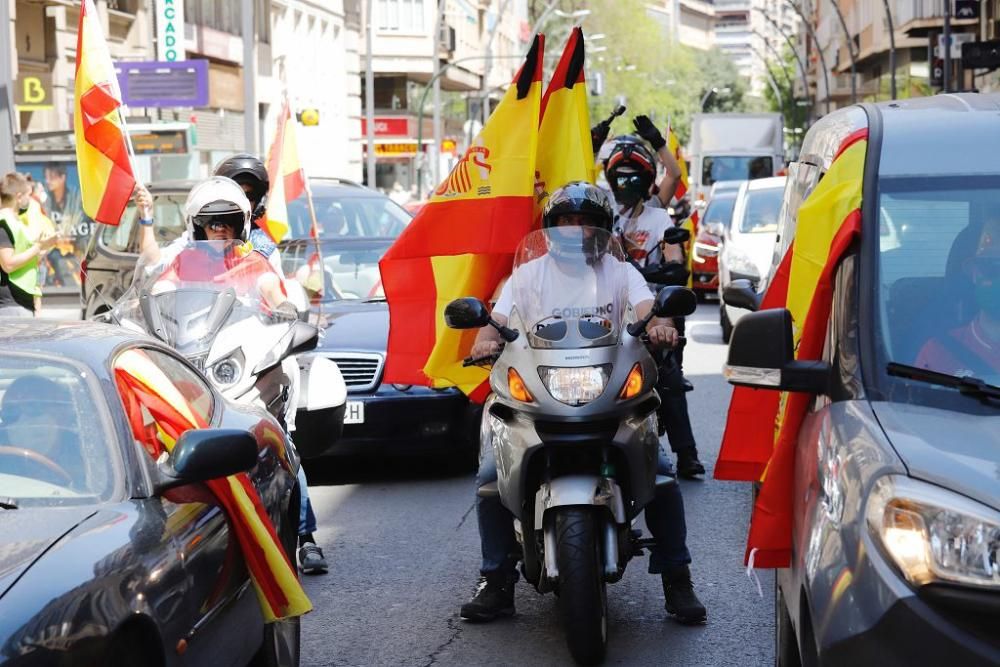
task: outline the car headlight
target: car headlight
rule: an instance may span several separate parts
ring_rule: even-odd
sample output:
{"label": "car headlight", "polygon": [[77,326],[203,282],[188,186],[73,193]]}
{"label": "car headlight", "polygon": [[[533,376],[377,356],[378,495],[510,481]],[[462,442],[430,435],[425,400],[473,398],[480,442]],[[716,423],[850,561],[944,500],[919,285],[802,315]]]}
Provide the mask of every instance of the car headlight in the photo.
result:
{"label": "car headlight", "polygon": [[585,404],[598,398],[603,392],[610,376],[611,365],[602,365],[598,366],[570,367],[550,367],[542,366],[538,368],[541,379],[551,395],[558,401],[574,406]]}
{"label": "car headlight", "polygon": [[1000,513],[968,498],[935,486],[899,476],[886,476],[877,481],[868,499],[866,514],[869,530],[878,540],[908,581],[918,586],[938,581],[992,589],[1000,588]]}
{"label": "car headlight", "polygon": [[752,280],[760,280],[760,273],[756,265],[750,257],[741,251],[731,248],[726,258],[726,262],[731,276],[734,280],[737,277],[748,277]]}
{"label": "car headlight", "polygon": [[719,250],[718,244],[699,241],[695,241],[693,248],[692,258],[694,262],[703,263],[705,258],[717,257]]}

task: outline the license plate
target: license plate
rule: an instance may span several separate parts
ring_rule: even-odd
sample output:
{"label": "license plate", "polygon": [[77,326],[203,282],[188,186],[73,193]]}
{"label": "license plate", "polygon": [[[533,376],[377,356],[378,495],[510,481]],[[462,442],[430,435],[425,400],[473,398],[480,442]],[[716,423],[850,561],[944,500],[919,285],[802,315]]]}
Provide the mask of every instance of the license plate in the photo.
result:
{"label": "license plate", "polygon": [[360,401],[348,401],[346,404],[346,408],[344,420],[344,424],[363,424],[365,420],[364,411],[365,403]]}

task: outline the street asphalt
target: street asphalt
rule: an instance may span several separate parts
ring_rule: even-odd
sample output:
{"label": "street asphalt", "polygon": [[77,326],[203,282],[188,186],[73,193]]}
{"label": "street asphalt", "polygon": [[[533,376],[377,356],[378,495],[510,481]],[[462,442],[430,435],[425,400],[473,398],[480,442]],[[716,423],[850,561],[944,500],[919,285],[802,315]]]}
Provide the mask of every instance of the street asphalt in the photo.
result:
{"label": "street asphalt", "polygon": [[[441,462],[380,461],[329,461],[306,468],[319,525],[317,537],[331,565],[330,573],[303,581],[316,609],[304,619],[302,630],[302,664],[309,666],[377,666],[571,665],[552,595],[541,596],[523,582],[518,585],[515,617],[488,624],[468,624],[459,619],[458,610],[474,591],[479,563],[473,474],[449,472]],[[742,565],[751,498],[749,484],[716,481],[710,478],[721,440],[730,391],[720,374],[726,353],[718,324],[718,305],[706,304],[688,322],[685,369],[696,390],[687,397],[702,460],[710,470],[704,481],[682,481],[696,590],[709,612],[706,626],[684,627],[667,618],[659,578],[646,573],[646,557],[631,560],[623,581],[607,587],[610,613],[607,665],[665,666],[773,665],[773,577],[769,571],[758,574],[763,598]]]}

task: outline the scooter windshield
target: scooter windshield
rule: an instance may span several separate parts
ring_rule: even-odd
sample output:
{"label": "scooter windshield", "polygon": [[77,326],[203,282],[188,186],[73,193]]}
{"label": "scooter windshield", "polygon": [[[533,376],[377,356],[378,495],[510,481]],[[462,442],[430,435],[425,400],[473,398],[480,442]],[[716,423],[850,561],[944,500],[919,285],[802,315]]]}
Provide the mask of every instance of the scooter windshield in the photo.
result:
{"label": "scooter windshield", "polygon": [[628,303],[628,265],[618,240],[605,229],[577,226],[560,226],[533,232],[525,237],[518,248],[511,277],[513,308],[526,327],[529,344],[533,347],[560,348],[584,348],[617,344],[619,339]]}
{"label": "scooter windshield", "polygon": [[[276,302],[284,298],[281,280],[265,257],[237,241],[192,241],[163,251],[153,264],[144,255],[137,266],[132,286],[115,306],[115,318],[123,324],[136,326],[160,339],[202,367],[219,333],[242,323],[253,324],[254,336],[267,336],[277,346],[290,332],[297,317],[283,310],[275,310]],[[234,335],[234,345],[241,345],[242,335]]]}

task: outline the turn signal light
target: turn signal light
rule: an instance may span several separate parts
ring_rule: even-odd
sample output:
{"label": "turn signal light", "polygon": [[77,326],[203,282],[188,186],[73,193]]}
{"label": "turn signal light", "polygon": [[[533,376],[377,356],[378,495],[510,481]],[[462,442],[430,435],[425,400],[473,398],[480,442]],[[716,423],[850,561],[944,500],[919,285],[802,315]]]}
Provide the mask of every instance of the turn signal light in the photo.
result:
{"label": "turn signal light", "polygon": [[625,382],[619,395],[619,399],[629,399],[635,397],[641,392],[643,385],[643,375],[640,363],[636,363],[631,370]]}
{"label": "turn signal light", "polygon": [[515,399],[524,402],[534,402],[533,397],[527,389],[523,380],[514,368],[508,368],[508,385],[511,396]]}

